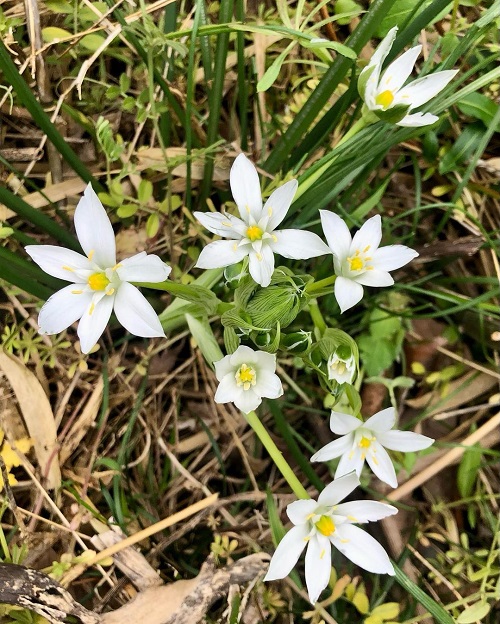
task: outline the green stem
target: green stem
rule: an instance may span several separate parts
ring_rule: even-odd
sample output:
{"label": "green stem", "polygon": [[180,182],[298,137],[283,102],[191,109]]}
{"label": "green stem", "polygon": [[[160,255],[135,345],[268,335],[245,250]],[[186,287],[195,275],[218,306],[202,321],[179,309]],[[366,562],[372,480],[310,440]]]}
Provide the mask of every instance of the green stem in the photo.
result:
{"label": "green stem", "polygon": [[286,461],[257,415],[254,411],[245,415],[247,421],[266,449],[277,467],[295,494],[300,499],[309,499],[310,497],[305,489],[297,478],[292,469]]}
{"label": "green stem", "polygon": [[333,275],[326,278],[312,283],[307,285],[305,290],[308,295],[315,295],[326,288],[333,285],[336,279],[337,275]]}
{"label": "green stem", "polygon": [[316,299],[312,299],[309,303],[309,312],[314,325],[319,332],[321,336],[326,332],[327,326],[325,322],[322,314],[317,303]]}

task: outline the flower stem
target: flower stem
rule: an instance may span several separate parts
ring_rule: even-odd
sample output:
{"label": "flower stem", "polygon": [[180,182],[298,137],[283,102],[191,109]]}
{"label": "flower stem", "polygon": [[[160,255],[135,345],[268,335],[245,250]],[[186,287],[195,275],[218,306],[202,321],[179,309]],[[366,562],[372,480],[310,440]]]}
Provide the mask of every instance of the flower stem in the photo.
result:
{"label": "flower stem", "polygon": [[314,324],[316,328],[321,336],[326,332],[327,326],[322,314],[317,303],[317,299],[312,299],[309,303],[309,313]]}
{"label": "flower stem", "polygon": [[334,284],[337,276],[333,275],[327,278],[311,283],[306,286],[305,290],[308,295],[321,296],[316,293]]}
{"label": "flower stem", "polygon": [[292,469],[286,461],[257,415],[254,411],[244,415],[247,421],[266,449],[277,467],[297,497],[301,499],[309,499],[310,497],[305,489],[297,478]]}

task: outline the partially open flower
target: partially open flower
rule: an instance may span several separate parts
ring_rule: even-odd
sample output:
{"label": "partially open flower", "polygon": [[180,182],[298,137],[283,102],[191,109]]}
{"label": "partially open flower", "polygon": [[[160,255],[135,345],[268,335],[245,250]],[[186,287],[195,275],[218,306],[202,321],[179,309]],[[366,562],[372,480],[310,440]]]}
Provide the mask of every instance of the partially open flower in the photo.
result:
{"label": "partially open flower", "polygon": [[415,251],[403,245],[392,245],[379,248],[382,236],[381,217],[377,215],[367,220],[356,234],[352,237],[346,224],[342,218],[330,211],[320,210],[321,220],[324,233],[333,255],[334,270],[337,276],[334,288],[336,298],[342,313],[352,307],[363,298],[363,286],[383,287],[393,285],[394,281],[389,272],[405,265],[419,254]]}
{"label": "partially open flower", "polygon": [[326,445],[311,457],[311,461],[327,461],[341,456],[335,475],[336,479],[353,471],[359,476],[366,460],[372,470],[379,479],[394,488],[398,485],[395,471],[391,458],[385,449],[406,452],[422,450],[432,445],[434,440],[426,436],[408,431],[393,430],[396,420],[396,410],[391,407],[377,413],[364,422],[351,415],[333,411],[331,412],[330,426],[332,433],[343,436]]}
{"label": "partially open flower", "polygon": [[26,247],[26,251],[47,274],[72,283],[51,296],[41,309],[38,321],[41,334],[57,334],[79,319],[78,332],[82,353],[88,353],[96,343],[103,332],[113,311],[121,324],[132,334],[143,337],[161,337],[165,334],[153,308],[137,288],[128,282],[147,282],[158,283],[167,280],[171,270],[159,257],[142,252],[117,263],[114,232],[105,210],[89,183],[76,209],[74,217],[77,236],[86,256],[71,250],[51,245],[31,245]]}
{"label": "partially open flower", "polygon": [[408,50],[394,61],[382,72],[382,66],[394,43],[398,28],[394,27],[388,33],[377,48],[370,61],[360,74],[358,85],[359,92],[365,103],[365,109],[377,117],[400,126],[420,127],[432,124],[439,118],[431,113],[416,113],[410,114],[410,112],[426,103],[442,91],[459,71],[451,70],[440,71],[417,79],[405,85],[413,69],[416,60],[422,48],[421,44]]}
{"label": "partially open flower", "polygon": [[330,253],[328,248],[316,234],[306,231],[292,229],[276,230],[286,216],[291,204],[297,188],[297,180],[291,180],[275,190],[263,206],[258,175],[254,165],[241,153],[235,160],[230,172],[230,186],[241,218],[226,214],[195,212],[194,215],[209,231],[231,240],[212,242],[203,249],[195,266],[206,269],[226,267],[239,262],[248,255],[249,259],[249,271],[254,281],[264,287],[269,286],[274,269],[274,253],[293,259],[307,259]]}
{"label": "partially open flower", "polygon": [[280,579],[288,575],[296,564],[303,550],[307,548],[305,559],[305,578],[310,600],[314,604],[328,584],[332,567],[331,556],[332,545],[357,565],[364,569],[374,573],[394,575],[394,569],[385,550],[372,536],[354,525],[378,520],[396,514],[398,510],[394,507],[381,502],[364,500],[339,503],[360,484],[355,472],[332,481],[320,494],[317,501],[312,499],[296,501],[287,506],[287,514],[291,522],[295,525],[281,540],[271,560],[265,581]]}
{"label": "partially open flower", "polygon": [[225,356],[222,360],[214,363],[217,378],[220,382],[214,398],[217,403],[233,402],[237,408],[246,414],[256,409],[261,403],[263,398],[277,398],[283,394],[283,389],[279,377],[275,374],[276,366],[276,356],[262,351],[255,351],[249,347],[241,345],[233,354]]}
{"label": "partially open flower", "polygon": [[351,384],[356,374],[356,361],[350,348],[341,344],[329,358],[327,363],[328,379],[337,381],[338,384],[346,383]]}

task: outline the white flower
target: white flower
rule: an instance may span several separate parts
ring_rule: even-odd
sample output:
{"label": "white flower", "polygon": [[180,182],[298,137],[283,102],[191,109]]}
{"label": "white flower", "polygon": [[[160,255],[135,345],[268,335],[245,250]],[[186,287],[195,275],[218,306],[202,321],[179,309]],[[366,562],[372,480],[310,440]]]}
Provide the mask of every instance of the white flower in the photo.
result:
{"label": "white flower", "polygon": [[374,113],[382,119],[386,119],[400,126],[419,127],[433,124],[439,118],[429,113],[420,113],[408,114],[408,112],[423,105],[441,92],[457,73],[457,70],[440,71],[415,80],[404,86],[411,73],[422,46],[418,45],[408,50],[389,65],[381,75],[382,66],[394,43],[398,28],[394,27],[388,33],[377,48],[369,63],[361,72],[358,84],[358,89],[367,109]]}
{"label": "white flower", "polygon": [[117,263],[114,232],[105,210],[89,183],[75,211],[74,219],[77,236],[86,256],[71,250],[51,245],[29,245],[25,250],[47,274],[72,283],[50,297],[41,309],[38,321],[41,334],[57,334],[79,319],[78,332],[82,353],[88,353],[96,343],[106,327],[113,309],[119,322],[132,334],[143,337],[157,337],[165,336],[160,322],[153,308],[137,288],[128,282],[162,282],[166,280],[171,270],[159,257],[142,252]]}
{"label": "white flower", "polygon": [[363,286],[371,286],[380,287],[393,285],[394,281],[389,272],[403,266],[419,255],[417,252],[403,245],[391,245],[379,249],[382,235],[381,218],[377,215],[367,220],[359,230],[352,238],[346,223],[337,215],[331,211],[320,210],[321,220],[324,233],[333,255],[334,269],[337,276],[334,288],[337,301],[342,313],[356,304],[363,298]]}
{"label": "white flower", "polygon": [[361,500],[338,504],[360,484],[355,472],[331,482],[320,494],[317,501],[312,499],[296,501],[287,506],[287,514],[294,526],[284,537],[279,544],[271,560],[265,581],[280,579],[288,575],[297,562],[303,550],[307,545],[305,560],[305,578],[310,600],[314,604],[328,584],[331,571],[331,545],[361,568],[374,573],[394,575],[394,570],[386,552],[376,540],[363,530],[353,525],[378,520],[396,514],[398,510],[394,507],[381,502]]}
{"label": "white flower", "polygon": [[348,354],[344,353],[342,347],[338,347],[335,351],[329,358],[327,363],[328,377],[331,380],[335,380],[338,384],[346,383],[351,384],[356,373],[356,364],[354,356],[348,348]]}
{"label": "white flower", "polygon": [[348,414],[332,411],[330,422],[330,427],[333,433],[343,436],[326,445],[311,457],[311,461],[327,461],[341,456],[335,475],[336,479],[353,471],[359,476],[366,460],[372,470],[379,479],[394,488],[398,486],[395,470],[391,459],[385,448],[390,450],[406,452],[422,450],[432,445],[434,440],[426,436],[412,432],[406,431],[392,430],[396,421],[396,410],[391,407],[377,413],[364,422]]}
{"label": "white flower", "polygon": [[241,345],[233,354],[225,356],[222,360],[214,363],[217,378],[220,382],[214,398],[215,402],[220,403],[232,402],[245,414],[254,410],[262,403],[262,397],[274,399],[280,397],[283,393],[283,388],[279,377],[275,374],[276,366],[276,356],[262,351],[255,351],[249,347]]}
{"label": "white flower", "polygon": [[263,287],[269,286],[274,267],[274,253],[293,259],[306,259],[330,253],[329,249],[319,237],[313,233],[294,229],[274,230],[285,218],[297,189],[297,180],[292,180],[275,189],[263,207],[258,175],[254,165],[241,153],[235,160],[230,170],[230,182],[232,193],[242,219],[226,214],[194,212],[194,216],[211,232],[232,240],[212,242],[203,249],[196,264],[197,267],[207,269],[225,267],[239,262],[248,255],[249,259],[249,272],[253,279]]}

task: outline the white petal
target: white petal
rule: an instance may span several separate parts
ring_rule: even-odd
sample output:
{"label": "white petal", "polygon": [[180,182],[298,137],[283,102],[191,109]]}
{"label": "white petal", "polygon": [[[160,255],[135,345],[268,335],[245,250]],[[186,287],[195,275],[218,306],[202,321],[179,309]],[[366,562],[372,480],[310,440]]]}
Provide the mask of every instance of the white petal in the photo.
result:
{"label": "white petal", "polygon": [[267,287],[270,283],[274,268],[274,256],[271,247],[267,245],[263,245],[262,248],[261,253],[250,252],[249,257],[249,272],[255,282],[259,284],[263,287]]}
{"label": "white petal", "polygon": [[252,163],[244,154],[240,154],[234,161],[230,171],[230,184],[233,197],[238,207],[242,219],[247,223],[249,214],[257,221],[260,219],[262,212],[262,199],[258,174],[256,168]]}
{"label": "white petal", "polygon": [[[234,353],[230,355],[230,362],[234,369],[235,369],[245,363],[248,364],[258,364],[260,352],[256,351],[249,347],[241,344]],[[274,363],[273,373],[276,367],[276,356],[273,354],[266,354],[267,358],[262,358],[260,361],[260,366],[272,366]]]}
{"label": "white petal", "polygon": [[42,307],[39,316],[38,321],[40,328],[40,333],[49,335],[59,333],[68,327],[82,316],[89,305],[92,298],[92,293],[79,291],[79,295],[74,292],[79,290],[77,285],[69,285],[53,294]]}
{"label": "white petal", "polygon": [[312,604],[316,603],[321,593],[327,586],[329,582],[331,571],[331,544],[329,539],[322,535],[317,534],[311,538],[308,544],[305,559],[305,577],[309,598]]}
{"label": "white petal", "polygon": [[248,255],[248,248],[244,246],[238,246],[234,241],[221,241],[223,240],[210,243],[203,249],[199,257],[195,266],[199,268],[207,269],[214,268],[220,268],[236,264]]}
{"label": "white petal", "polygon": [[96,194],[89,183],[85,190],[84,195],[79,202],[75,211],[74,218],[75,227],[78,239],[85,253],[102,269],[113,267],[116,263],[115,238],[111,223],[104,208]]}
{"label": "white petal", "polygon": [[84,354],[88,353],[97,342],[104,331],[112,312],[114,300],[114,295],[110,296],[104,295],[96,302],[96,296],[94,293],[93,300],[87,308],[81,318],[77,331],[81,345],[81,350]]}
{"label": "white petal", "polygon": [[344,435],[352,432],[358,428],[363,424],[361,420],[351,415],[339,412],[333,411],[332,410],[330,418],[330,427],[331,431],[337,435]]}
{"label": "white petal", "polygon": [[286,258],[293,259],[307,259],[331,253],[329,247],[322,241],[320,237],[311,232],[292,229],[286,229],[273,232],[275,239],[270,244],[273,252],[281,255]]}
{"label": "white petal", "polygon": [[398,102],[410,104],[412,108],[417,108],[430,100],[446,87],[446,86],[458,72],[455,70],[446,70],[437,72],[418,79],[414,81],[400,90],[397,95]]}
{"label": "white petal", "polygon": [[390,286],[394,284],[394,280],[390,274],[386,271],[374,270],[370,270],[352,278],[358,283],[364,286],[381,287]]}
{"label": "white petal", "polygon": [[380,434],[377,437],[378,442],[383,446],[391,450],[406,452],[412,452],[422,450],[428,448],[434,443],[434,439],[414,432],[395,430]]}
{"label": "white petal", "polygon": [[263,214],[264,215],[269,217],[267,231],[270,232],[274,230],[284,219],[289,209],[298,186],[297,180],[291,180],[277,188],[270,196],[264,205]]}
{"label": "white petal", "polygon": [[336,214],[332,212],[324,210],[319,210],[320,214],[323,231],[328,244],[331,250],[340,262],[347,258],[352,240],[349,230],[344,220]]}
{"label": "white petal", "polygon": [[157,283],[165,281],[171,272],[171,268],[167,265],[156,255],[147,255],[145,251],[123,260],[118,264],[117,274],[122,281],[133,282],[146,282]]}
{"label": "white petal", "polygon": [[380,77],[382,66],[393,45],[397,32],[397,27],[390,30],[375,51],[370,60],[368,65],[362,70],[360,77],[366,72],[371,71],[371,74],[366,83],[363,98],[370,109],[375,108],[375,97]]}
{"label": "white petal", "polygon": [[359,486],[359,477],[353,472],[351,473],[336,479],[328,485],[325,488],[320,494],[318,498],[318,504],[328,506],[333,506],[337,504],[346,497]]}
{"label": "white petal", "polygon": [[276,355],[262,351],[255,351],[255,360],[261,373],[263,371],[268,374],[273,374],[276,369]]}
{"label": "white petal", "polygon": [[397,513],[398,509],[391,505],[376,501],[364,500],[359,501],[352,501],[338,505],[334,513],[346,516],[351,523],[365,523],[379,520]]}
{"label": "white petal", "polygon": [[346,435],[326,445],[314,454],[311,458],[310,462],[323,461],[328,461],[340,456],[351,449],[352,445],[352,437]]}
{"label": "white petal", "polygon": [[31,257],[46,273],[57,278],[76,283],[86,283],[86,279],[78,276],[74,273],[74,269],[79,270],[93,272],[93,268],[88,258],[74,251],[60,247],[49,245],[30,245],[24,248]]}
{"label": "white petal", "polygon": [[393,428],[396,422],[396,418],[397,416],[396,411],[392,406],[376,413],[372,416],[364,423],[363,427],[374,432],[378,435],[381,433],[386,432]]}
{"label": "white petal", "polygon": [[390,64],[384,72],[381,78],[377,89],[378,93],[388,90],[392,91],[394,93],[400,89],[409,77],[422,48],[421,44],[407,50],[407,51]]}
{"label": "white petal", "polygon": [[362,285],[350,279],[338,276],[335,281],[334,290],[336,299],[338,303],[342,313],[356,305],[363,298],[363,289]]}
{"label": "white petal", "polygon": [[165,337],[164,331],[157,315],[154,309],[141,292],[134,286],[124,281],[119,287],[115,296],[114,309],[117,319],[131,334],[142,337]]}
{"label": "white petal", "polygon": [[248,414],[250,412],[255,410],[262,403],[262,399],[251,387],[248,391],[242,390],[241,389],[240,393],[233,401],[236,407],[241,410],[244,414]]}
{"label": "white petal", "polygon": [[235,374],[235,368],[231,362],[231,355],[227,355],[220,360],[214,363],[216,376],[220,382],[227,374],[231,373]]}
{"label": "white petal", "polygon": [[353,255],[357,250],[362,251],[369,248],[370,254],[373,254],[380,244],[382,236],[381,219],[380,215],[376,215],[366,221],[354,236],[349,251],[349,255]]}
{"label": "white petal", "polygon": [[305,524],[308,520],[308,516],[314,513],[318,505],[316,501],[312,499],[306,500],[298,500],[291,503],[287,506],[286,512],[291,522],[295,525]]}
{"label": "white petal", "polygon": [[406,115],[403,119],[395,124],[402,127],[421,127],[433,124],[440,119],[436,116],[429,113],[416,113],[414,114]]}
{"label": "white petal", "polygon": [[258,374],[254,391],[261,396],[267,398],[274,399],[282,396],[284,392],[280,378],[275,374]]}
{"label": "white petal", "polygon": [[347,523],[338,526],[334,535],[330,538],[334,546],[348,558],[357,565],[366,570],[374,573],[394,575],[394,569],[385,550],[374,538],[360,528]]}
{"label": "white petal", "polygon": [[263,581],[270,581],[286,577],[291,571],[296,564],[307,542],[305,540],[309,531],[308,525],[300,525],[292,528],[283,538],[280,542],[272,558],[266,575]]}
{"label": "white petal", "polygon": [[362,449],[357,445],[353,445],[350,451],[343,454],[340,460],[335,473],[335,480],[349,474],[354,471],[359,479],[364,465],[364,455]]}
{"label": "white petal", "polygon": [[393,271],[405,265],[418,256],[418,254],[415,250],[403,245],[390,245],[378,249],[373,253],[372,260],[372,264],[376,271]]}
{"label": "white petal", "polygon": [[396,25],[395,27],[391,28],[381,42],[380,42],[370,60],[370,65],[377,64],[382,64],[389,53],[392,47],[397,34],[398,28]]}
{"label": "white petal", "polygon": [[382,445],[376,441],[371,443],[371,444],[366,455],[366,460],[374,474],[382,481],[394,488],[398,486],[395,470],[392,461]]}
{"label": "white petal", "polygon": [[218,375],[220,382],[217,389],[214,397],[214,401],[220,404],[234,401],[235,397],[239,395],[242,390],[237,386],[235,376],[233,371],[224,375],[221,379]]}
{"label": "white petal", "polygon": [[248,225],[236,217],[228,214],[195,212],[193,214],[198,221],[208,230],[213,233],[223,237],[238,240],[245,236],[248,228]]}

